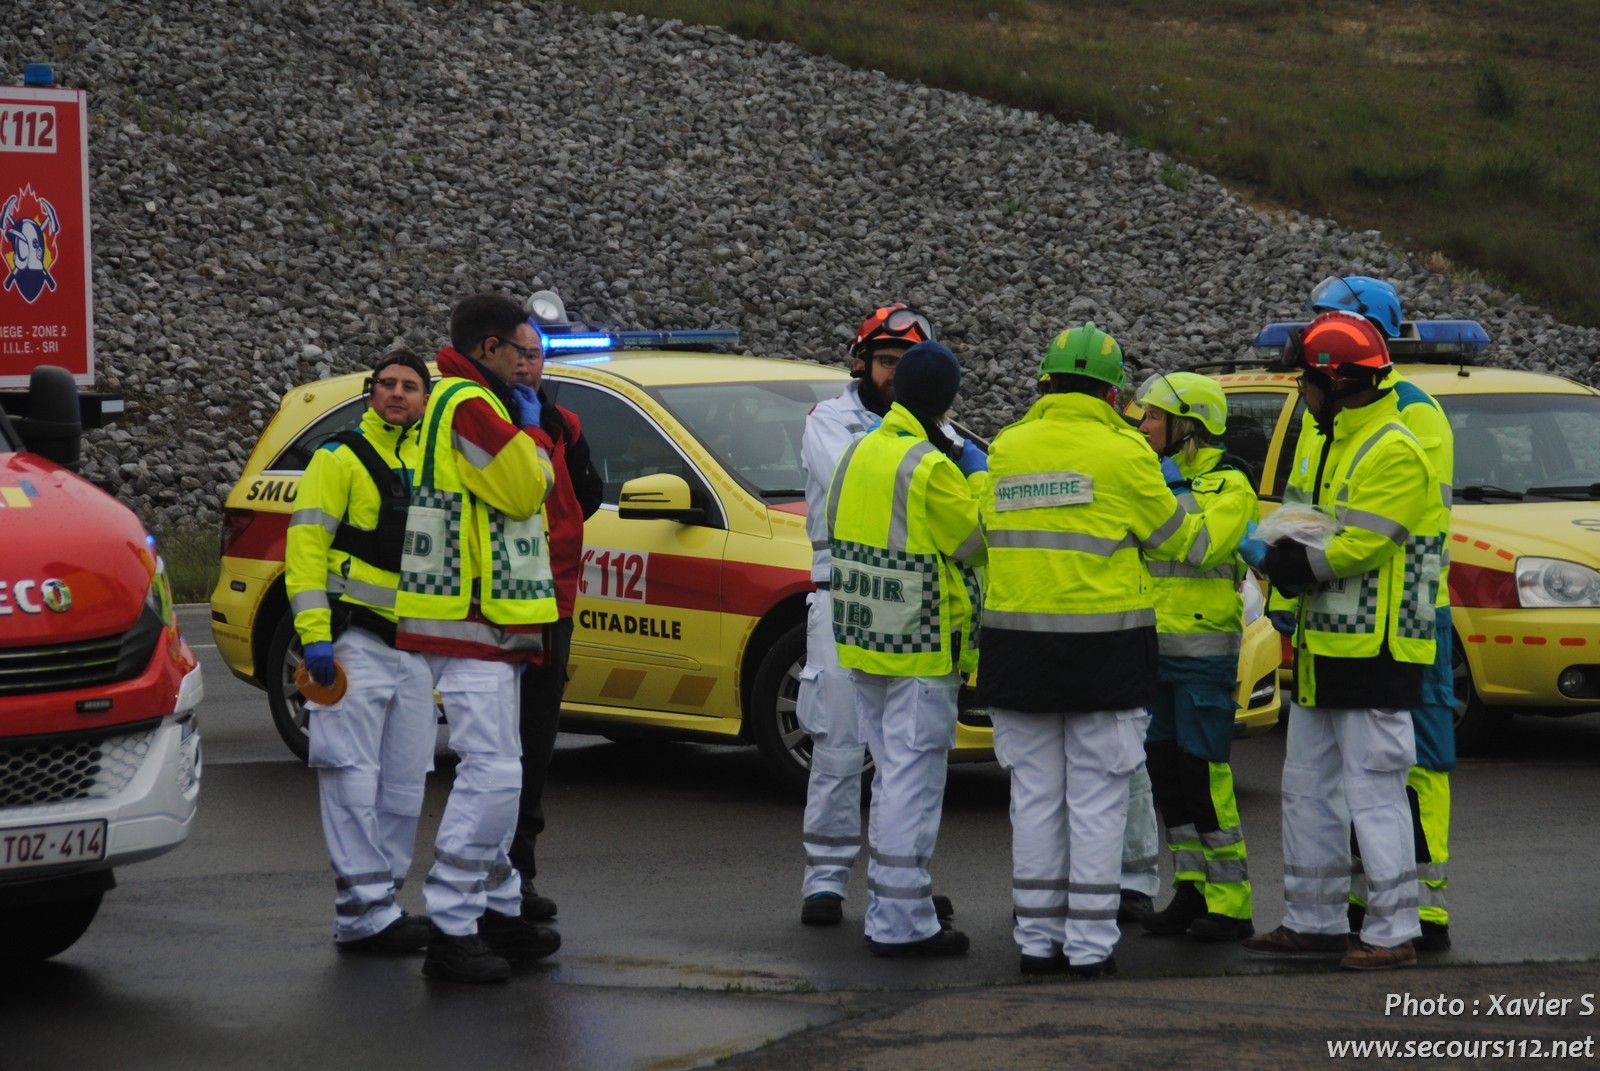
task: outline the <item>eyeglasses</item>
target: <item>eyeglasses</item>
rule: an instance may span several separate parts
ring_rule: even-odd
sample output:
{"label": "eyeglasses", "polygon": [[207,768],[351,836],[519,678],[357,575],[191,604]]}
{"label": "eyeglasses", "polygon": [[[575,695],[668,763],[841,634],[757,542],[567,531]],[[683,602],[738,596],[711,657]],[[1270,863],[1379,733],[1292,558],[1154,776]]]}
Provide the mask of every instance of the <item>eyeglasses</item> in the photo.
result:
{"label": "eyeglasses", "polygon": [[498,338],[496,344],[508,346],[516,351],[520,359],[536,363],[543,358],[543,350],[539,347],[526,347],[505,338]]}

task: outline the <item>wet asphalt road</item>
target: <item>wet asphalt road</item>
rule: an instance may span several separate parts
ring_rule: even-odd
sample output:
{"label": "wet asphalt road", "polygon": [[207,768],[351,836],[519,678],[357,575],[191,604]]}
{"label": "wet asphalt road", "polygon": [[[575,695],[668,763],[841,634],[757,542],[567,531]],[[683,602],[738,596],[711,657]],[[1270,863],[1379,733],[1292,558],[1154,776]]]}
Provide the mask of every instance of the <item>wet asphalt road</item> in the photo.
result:
{"label": "wet asphalt road", "polygon": [[[1015,947],[1010,939],[1007,782],[993,764],[953,767],[934,875],[975,946],[968,958],[925,962],[882,961],[867,955],[859,931],[865,867],[858,867],[843,927],[818,932],[797,922],[800,807],[770,784],[753,750],[665,744],[618,745],[587,737],[562,737],[553,765],[539,887],[559,901],[564,948],[551,962],[502,986],[468,989],[423,982],[417,960],[356,960],[335,954],[330,941],[332,888],[318,829],[314,780],[276,741],[262,694],[232,680],[214,654],[203,609],[185,609],[185,629],[206,664],[205,778],[200,811],[188,844],[165,857],[125,870],[85,939],[51,963],[0,979],[0,1068],[136,1067],[425,1066],[481,1060],[485,1065],[590,1068],[694,1066],[816,1026],[933,996],[933,990],[1016,982]],[[1592,857],[1600,780],[1600,717],[1564,721],[1526,720],[1500,758],[1464,761],[1455,780],[1452,893],[1457,950],[1433,960],[1438,966],[1600,958]],[[1281,904],[1277,785],[1283,736],[1276,732],[1237,744],[1235,769],[1256,890],[1258,927],[1275,925]],[[1265,974],[1281,969],[1245,959],[1236,949],[1128,936],[1117,952],[1126,979]],[[424,858],[448,788],[447,774],[431,777],[419,857]],[[401,901],[420,911],[420,863]]]}

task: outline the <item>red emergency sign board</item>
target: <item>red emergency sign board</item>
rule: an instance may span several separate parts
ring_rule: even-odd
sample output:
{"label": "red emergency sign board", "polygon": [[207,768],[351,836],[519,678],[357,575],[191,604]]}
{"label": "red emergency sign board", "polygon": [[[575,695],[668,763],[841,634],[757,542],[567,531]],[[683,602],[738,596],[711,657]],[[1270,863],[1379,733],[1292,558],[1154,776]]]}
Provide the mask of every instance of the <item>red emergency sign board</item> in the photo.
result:
{"label": "red emergency sign board", "polygon": [[26,386],[32,369],[39,364],[54,364],[69,370],[81,387],[94,385],[87,116],[86,93],[71,89],[0,86],[0,388]]}

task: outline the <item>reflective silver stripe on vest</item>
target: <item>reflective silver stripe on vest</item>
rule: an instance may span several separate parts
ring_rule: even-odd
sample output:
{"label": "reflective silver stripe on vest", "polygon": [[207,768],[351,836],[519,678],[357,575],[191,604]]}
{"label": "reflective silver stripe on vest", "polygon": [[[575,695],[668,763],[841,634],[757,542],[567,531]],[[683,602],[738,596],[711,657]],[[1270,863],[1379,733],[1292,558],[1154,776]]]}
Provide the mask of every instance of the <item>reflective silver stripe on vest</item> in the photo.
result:
{"label": "reflective silver stripe on vest", "polygon": [[1179,508],[1186,515],[1192,515],[1201,512],[1200,508],[1197,503],[1192,493],[1188,491],[1184,491],[1176,496]]}
{"label": "reflective silver stripe on vest", "polygon": [[1185,518],[1184,510],[1180,507],[1175,509],[1171,517],[1142,542],[1146,548],[1153,549],[1158,547],[1169,539],[1179,530]]}
{"label": "reflective silver stripe on vest", "polygon": [[1296,486],[1289,485],[1284,488],[1282,495],[1282,501],[1284,505],[1295,504],[1302,504],[1308,502],[1309,500],[1305,492]]}
{"label": "reflective silver stripe on vest", "polygon": [[904,553],[907,549],[908,535],[908,507],[912,480],[922,457],[936,449],[926,440],[918,442],[909,449],[898,465],[895,476],[894,496],[888,533],[888,550]]}
{"label": "reflective silver stripe on vest", "polygon": [[501,652],[514,653],[543,650],[542,632],[536,630],[528,633],[506,631],[490,623],[462,620],[449,620],[402,618],[398,624],[398,631],[417,636],[445,640],[457,640],[494,647]]}
{"label": "reflective silver stripe on vest", "polygon": [[1030,612],[997,610],[986,606],[983,613],[984,627],[1008,628],[1017,631],[1055,633],[1082,633],[1119,631],[1155,625],[1155,612],[1152,607],[1113,613],[1085,613],[1081,614]]}
{"label": "reflective silver stripe on vest", "polygon": [[1188,563],[1197,567],[1205,558],[1211,543],[1211,534],[1208,528],[1202,527],[1185,558]]}
{"label": "reflective silver stripe on vest", "polygon": [[1439,485],[1442,503],[1445,509],[1448,510],[1452,507],[1453,501],[1453,489],[1450,483],[1442,482]]}
{"label": "reflective silver stripe on vest", "polygon": [[882,897],[893,899],[908,899],[919,900],[931,896],[932,890],[931,881],[917,886],[895,886],[883,884],[870,879],[868,883],[869,890]]}
{"label": "reflective silver stripe on vest", "polygon": [[883,866],[903,868],[922,868],[927,866],[931,860],[931,856],[902,855],[886,854],[872,847],[869,851],[869,858]]}
{"label": "reflective silver stripe on vest", "polygon": [[1159,653],[1164,656],[1187,657],[1224,656],[1237,654],[1241,643],[1241,634],[1228,632],[1186,633],[1163,633],[1158,633]]}
{"label": "reflective silver stripe on vest", "polygon": [[1010,529],[989,532],[989,546],[997,548],[1014,549],[1067,550],[1108,557],[1120,550],[1137,548],[1138,542],[1131,534],[1119,540],[1074,532]]}
{"label": "reflective silver stripe on vest", "polygon": [[381,883],[387,887],[392,881],[392,875],[386,871],[381,872],[369,872],[347,875],[336,875],[335,884],[337,890],[345,891],[360,885]]}
{"label": "reflective silver stripe on vest", "polygon": [[290,597],[290,606],[292,614],[297,615],[303,612],[315,610],[328,610],[329,604],[326,591],[312,589],[298,593]]}
{"label": "reflective silver stripe on vest", "polygon": [[957,561],[965,562],[980,552],[984,546],[984,535],[981,524],[957,547],[952,556]]}
{"label": "reflective silver stripe on vest", "polygon": [[1327,556],[1327,551],[1325,547],[1307,546],[1306,551],[1308,564],[1314,576],[1323,583],[1330,583],[1336,579]]}
{"label": "reflective silver stripe on vest", "polygon": [[843,483],[843,477],[854,454],[864,440],[864,436],[855,440],[847,447],[836,466],[834,476],[829,486],[826,503],[826,525],[829,538],[828,546],[831,550],[831,542],[837,528],[838,505]]}
{"label": "reflective silver stripe on vest", "polygon": [[1230,581],[1235,578],[1232,564],[1225,564],[1209,569],[1201,569],[1184,561],[1147,560],[1146,564],[1147,570],[1153,578],[1217,579]]}
{"label": "reflective silver stripe on vest", "polygon": [[292,512],[290,526],[311,525],[321,527],[330,534],[335,534],[342,519],[317,508],[308,507]]}
{"label": "reflective silver stripe on vest", "polygon": [[1363,529],[1388,538],[1398,545],[1404,545],[1410,538],[1409,530],[1391,519],[1370,511],[1341,507],[1337,514],[1337,520],[1342,524]]}
{"label": "reflective silver stripe on vest", "polygon": [[1013,890],[1032,891],[1036,890],[1049,891],[1064,891],[1068,889],[1070,884],[1070,878],[1013,878]]}

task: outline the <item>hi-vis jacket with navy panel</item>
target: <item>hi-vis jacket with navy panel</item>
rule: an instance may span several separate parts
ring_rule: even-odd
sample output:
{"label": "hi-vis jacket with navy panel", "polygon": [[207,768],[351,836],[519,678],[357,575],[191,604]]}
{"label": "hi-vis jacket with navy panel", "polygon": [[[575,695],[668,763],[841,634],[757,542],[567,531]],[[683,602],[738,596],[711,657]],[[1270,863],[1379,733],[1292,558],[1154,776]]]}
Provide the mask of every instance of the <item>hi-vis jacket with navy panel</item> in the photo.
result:
{"label": "hi-vis jacket with navy panel", "polygon": [[[315,452],[297,488],[286,544],[286,588],[296,629],[303,644],[332,640],[330,598],[365,608],[388,622],[395,621],[397,573],[332,546],[342,522],[362,531],[374,531],[379,521],[380,497],[372,477],[350,447],[332,440]],[[402,429],[384,422],[377,412],[368,408],[361,419],[360,432],[381,458],[409,484],[418,448],[416,427]]]}
{"label": "hi-vis jacket with navy panel", "polygon": [[956,464],[930,443],[917,419],[901,405],[892,405],[881,426],[856,441],[842,456],[829,489],[827,505],[835,637],[842,666],[888,676],[941,676],[955,669],[954,644],[960,643],[960,669],[971,670],[977,663],[974,611],[982,602],[977,569],[985,559],[974,484],[981,489],[983,474],[965,478]]}
{"label": "hi-vis jacket with navy panel", "polygon": [[540,428],[519,428],[510,422],[505,405],[491,388],[481,366],[447,347],[438,354],[439,380],[433,387],[420,428],[420,440],[398,597],[399,645],[405,649],[487,660],[524,661],[537,658],[542,649],[541,624],[557,619],[557,607],[542,505],[553,479],[548,437]]}
{"label": "hi-vis jacket with navy panel", "polygon": [[[1440,596],[1444,538],[1449,516],[1441,497],[1441,482],[1422,446],[1401,420],[1396,393],[1391,389],[1366,406],[1341,411],[1335,416],[1332,436],[1302,435],[1294,465],[1294,481],[1311,503],[1333,515],[1340,525],[1326,548],[1308,548],[1305,558],[1315,585],[1300,598],[1296,669],[1297,697],[1302,706],[1411,706],[1420,694],[1421,668],[1432,663],[1436,652],[1435,606]],[[1370,660],[1364,669],[1351,660]]]}
{"label": "hi-vis jacket with navy panel", "polygon": [[1210,554],[1212,537],[1198,511],[1186,512],[1165,484],[1157,458],[1145,440],[1102,399],[1083,394],[1048,394],[1038,400],[1023,418],[1000,431],[989,452],[991,490],[984,498],[982,516],[989,548],[983,616],[984,665],[979,677],[980,701],[989,706],[1021,711],[1072,712],[1133,709],[1154,701],[1156,645],[1153,585],[1144,560],[1184,561],[1198,568]]}
{"label": "hi-vis jacket with navy panel", "polygon": [[1238,584],[1249,571],[1234,550],[1250,523],[1259,519],[1258,499],[1247,474],[1230,467],[1220,467],[1224,454],[1216,447],[1202,447],[1190,461],[1181,454],[1174,456],[1188,487],[1178,493],[1179,505],[1200,512],[1208,539],[1198,560],[1147,560],[1146,566],[1153,579],[1159,650],[1164,657],[1224,656],[1237,660],[1242,636],[1242,605]]}

